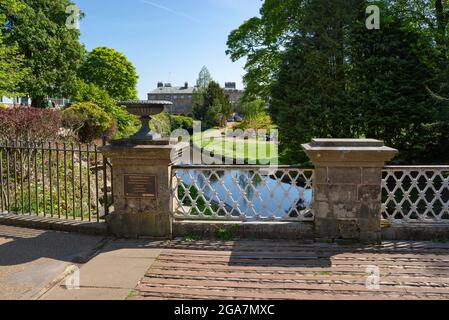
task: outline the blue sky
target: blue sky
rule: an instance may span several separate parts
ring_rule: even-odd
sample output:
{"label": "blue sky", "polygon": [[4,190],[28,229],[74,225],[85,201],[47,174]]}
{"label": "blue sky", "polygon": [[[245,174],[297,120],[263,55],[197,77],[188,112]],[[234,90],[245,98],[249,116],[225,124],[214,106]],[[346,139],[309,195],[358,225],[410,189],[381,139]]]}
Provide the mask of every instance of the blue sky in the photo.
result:
{"label": "blue sky", "polygon": [[244,60],[233,63],[225,53],[227,37],[230,31],[236,28],[245,20],[258,15],[262,0],[73,0],[85,14],[85,18],[80,22],[81,40],[89,50],[99,46],[108,46],[124,53],[136,67],[139,75],[138,91],[140,99],[146,99],[146,93],[155,88],[158,81],[169,82],[175,85],[183,85],[186,80],[193,85],[202,66],[207,65],[214,79],[223,85],[227,81],[235,81],[241,89]]}

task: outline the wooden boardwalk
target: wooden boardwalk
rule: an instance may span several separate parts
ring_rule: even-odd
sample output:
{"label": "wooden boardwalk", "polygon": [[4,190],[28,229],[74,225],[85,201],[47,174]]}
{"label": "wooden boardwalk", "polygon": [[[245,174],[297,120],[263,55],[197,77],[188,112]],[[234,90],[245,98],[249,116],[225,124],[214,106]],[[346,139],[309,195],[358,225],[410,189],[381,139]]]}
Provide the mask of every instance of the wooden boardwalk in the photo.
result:
{"label": "wooden boardwalk", "polygon": [[[386,299],[449,299],[449,244],[444,244],[425,242],[386,242],[379,246],[355,246],[331,244],[305,244],[287,241],[250,241],[220,242],[206,241],[188,242],[174,241],[164,246],[161,254],[137,287],[139,299],[211,299],[215,300],[232,299]],[[373,265],[380,271],[379,289],[369,289],[366,283]]]}

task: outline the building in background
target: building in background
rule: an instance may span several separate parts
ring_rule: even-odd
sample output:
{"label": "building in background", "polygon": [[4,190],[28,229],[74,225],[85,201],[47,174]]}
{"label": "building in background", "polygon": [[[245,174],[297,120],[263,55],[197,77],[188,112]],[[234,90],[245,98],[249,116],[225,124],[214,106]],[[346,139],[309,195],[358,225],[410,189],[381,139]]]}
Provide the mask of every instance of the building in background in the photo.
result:
{"label": "building in background", "polygon": [[[174,104],[167,107],[166,112],[176,115],[192,116],[192,98],[195,87],[189,87],[188,82],[185,82],[184,86],[178,87],[174,87],[169,83],[158,82],[156,89],[148,93],[148,100],[163,100],[170,101]],[[239,100],[243,94],[243,90],[237,90],[235,82],[227,82],[224,89],[225,95],[228,95],[233,106],[236,106]]]}
{"label": "building in background", "polygon": [[192,99],[194,87],[189,87],[187,82],[181,87],[174,87],[169,83],[164,83],[158,81],[157,88],[148,94],[148,100],[161,100],[170,101],[174,104],[167,107],[167,112],[171,114],[178,115],[192,115]]}
{"label": "building in background", "polygon": [[[12,98],[4,97],[0,97],[0,104],[3,104],[9,106],[31,106],[31,98],[27,97],[16,97]],[[61,98],[47,98],[48,106],[49,107],[54,107],[59,108],[64,107],[71,102],[70,101],[69,99]]]}
{"label": "building in background", "polygon": [[27,97],[16,97],[12,98],[6,97],[0,97],[0,104],[2,104],[10,106],[30,106],[31,104],[31,99]]}
{"label": "building in background", "polygon": [[243,94],[243,90],[240,90],[236,88],[236,83],[234,82],[226,82],[225,85],[224,89],[225,95],[227,95],[229,98],[233,107],[236,107],[239,101]]}

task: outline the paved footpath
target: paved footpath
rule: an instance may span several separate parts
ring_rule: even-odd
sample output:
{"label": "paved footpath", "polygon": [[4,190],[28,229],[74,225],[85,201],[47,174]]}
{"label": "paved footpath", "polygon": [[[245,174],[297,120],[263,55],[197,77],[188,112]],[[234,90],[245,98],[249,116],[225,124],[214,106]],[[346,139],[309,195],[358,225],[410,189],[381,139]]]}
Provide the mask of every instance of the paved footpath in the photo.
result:
{"label": "paved footpath", "polygon": [[0,225],[0,300],[34,299],[56,279],[62,275],[68,266],[85,261],[103,241],[102,237],[90,236],[51,231],[45,231],[13,227]]}
{"label": "paved footpath", "polygon": [[[117,240],[74,234],[0,226],[0,299],[93,300],[156,299],[386,299],[449,299],[449,244],[425,242],[386,242],[379,246],[346,245],[302,243],[291,241],[196,241],[192,242],[174,241],[157,242],[148,240]],[[65,286],[64,271],[75,264],[80,268],[80,286],[78,290],[68,290]],[[373,279],[373,286],[367,287],[368,279]],[[376,287],[376,271],[380,276]]]}
{"label": "paved footpath", "polygon": [[[444,244],[425,242],[386,242],[379,246],[348,246],[328,244],[303,244],[285,241],[250,241],[220,242],[200,241],[188,243],[175,241],[166,246],[145,277],[139,282],[134,299],[211,299],[215,300],[230,299],[330,299],[449,299],[449,244]],[[377,288],[375,275],[378,271],[380,276]],[[372,279],[371,286],[366,285],[368,279]]]}
{"label": "paved footpath", "polygon": [[40,298],[44,300],[124,300],[134,295],[134,290],[138,281],[142,278],[161,252],[161,243],[147,240],[111,240],[109,243],[105,244],[95,257],[80,267],[80,285],[79,289],[67,290],[65,279],[54,287]]}

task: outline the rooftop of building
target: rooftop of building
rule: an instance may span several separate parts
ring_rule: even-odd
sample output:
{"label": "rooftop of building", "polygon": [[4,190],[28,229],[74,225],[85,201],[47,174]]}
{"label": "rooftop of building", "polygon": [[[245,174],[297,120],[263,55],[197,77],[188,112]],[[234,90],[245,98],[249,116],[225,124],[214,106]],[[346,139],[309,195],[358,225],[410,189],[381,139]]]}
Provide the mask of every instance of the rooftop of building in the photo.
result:
{"label": "rooftop of building", "polygon": [[151,91],[150,94],[192,94],[194,90],[194,87],[190,87],[187,82],[182,86],[173,87],[170,83],[164,83],[160,82],[157,84],[157,88]]}
{"label": "rooftop of building", "polygon": [[[190,87],[187,82],[182,86],[173,86],[169,83],[165,83],[159,82],[156,89],[152,90],[149,94],[168,94],[166,95],[173,94],[193,94],[195,87]],[[236,84],[233,82],[226,82],[224,90],[227,91],[234,91],[238,92],[243,91],[236,88]]]}

